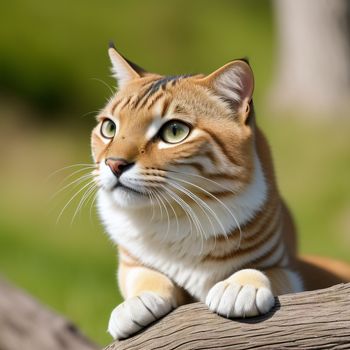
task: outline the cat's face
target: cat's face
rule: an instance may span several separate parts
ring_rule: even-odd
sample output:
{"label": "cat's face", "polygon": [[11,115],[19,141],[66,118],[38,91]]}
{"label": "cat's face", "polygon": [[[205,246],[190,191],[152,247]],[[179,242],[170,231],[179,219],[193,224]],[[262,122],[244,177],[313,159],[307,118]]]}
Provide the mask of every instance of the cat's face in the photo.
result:
{"label": "cat's face", "polygon": [[180,208],[197,201],[204,201],[211,196],[223,196],[227,194],[240,193],[250,181],[253,167],[253,124],[250,108],[253,86],[253,77],[249,65],[243,61],[233,61],[208,76],[197,75],[191,76],[165,77],[144,72],[128,62],[112,48],[109,52],[113,65],[113,69],[119,85],[119,90],[113,97],[97,117],[98,123],[92,133],[92,153],[97,166],[96,178],[101,190],[109,196],[117,206],[131,208],[150,205],[154,203],[166,203],[174,202]]}

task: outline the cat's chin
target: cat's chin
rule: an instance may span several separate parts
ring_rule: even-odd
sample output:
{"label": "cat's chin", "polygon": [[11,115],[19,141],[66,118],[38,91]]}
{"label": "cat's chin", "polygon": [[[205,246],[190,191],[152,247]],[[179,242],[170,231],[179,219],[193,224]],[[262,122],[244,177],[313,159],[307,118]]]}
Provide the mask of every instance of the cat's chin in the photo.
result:
{"label": "cat's chin", "polygon": [[114,188],[110,191],[107,192],[114,204],[120,207],[124,208],[128,208],[132,209],[146,207],[151,205],[150,198],[146,195],[142,193],[127,187],[123,186],[119,186]]}

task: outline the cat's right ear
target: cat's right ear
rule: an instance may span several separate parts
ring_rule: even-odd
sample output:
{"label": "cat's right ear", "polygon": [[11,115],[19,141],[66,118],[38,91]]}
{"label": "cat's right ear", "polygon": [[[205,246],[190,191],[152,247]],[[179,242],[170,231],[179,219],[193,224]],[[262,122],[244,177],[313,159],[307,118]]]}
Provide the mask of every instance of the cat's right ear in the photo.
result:
{"label": "cat's right ear", "polygon": [[203,84],[212,90],[230,106],[236,114],[240,115],[244,121],[247,119],[250,113],[250,105],[254,88],[254,79],[252,70],[249,64],[246,60],[235,60],[228,63],[214,72],[200,80],[202,84]]}
{"label": "cat's right ear", "polygon": [[118,87],[121,88],[131,81],[135,79],[141,78],[142,76],[146,75],[146,71],[140,67],[130,61],[124,57],[119,53],[117,51],[113,43],[110,43],[108,52],[112,65],[112,70],[113,76],[117,79]]}

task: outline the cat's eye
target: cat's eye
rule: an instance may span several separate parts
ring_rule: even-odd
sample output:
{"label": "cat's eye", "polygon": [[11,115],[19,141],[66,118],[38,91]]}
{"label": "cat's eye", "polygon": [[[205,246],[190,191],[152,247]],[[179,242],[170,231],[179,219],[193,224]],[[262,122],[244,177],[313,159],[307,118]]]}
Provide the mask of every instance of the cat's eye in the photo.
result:
{"label": "cat's eye", "polygon": [[101,126],[101,135],[106,138],[108,139],[112,139],[115,136],[116,132],[116,124],[110,119],[104,119]]}
{"label": "cat's eye", "polygon": [[160,135],[161,139],[166,142],[169,143],[173,144],[178,143],[182,141],[189,135],[190,131],[190,127],[186,124],[182,122],[178,121],[170,121],[164,125],[161,130]]}

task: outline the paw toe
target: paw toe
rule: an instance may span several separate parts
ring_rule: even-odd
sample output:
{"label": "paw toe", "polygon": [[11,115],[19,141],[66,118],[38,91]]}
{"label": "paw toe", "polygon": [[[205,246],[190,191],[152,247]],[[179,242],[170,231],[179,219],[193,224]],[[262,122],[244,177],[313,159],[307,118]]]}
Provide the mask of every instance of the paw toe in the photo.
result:
{"label": "paw toe", "polygon": [[146,326],[170,312],[173,307],[173,303],[169,300],[163,298],[155,293],[150,292],[146,292],[138,296],[128,299],[114,309],[111,314],[108,327],[108,332],[111,334],[113,338],[121,339],[126,338],[142,329]]}
{"label": "paw toe", "polygon": [[261,314],[264,314],[271,310],[275,303],[275,300],[273,295],[270,289],[262,287],[258,289],[256,296],[256,305],[258,309]]}
{"label": "paw toe", "polygon": [[221,300],[222,295],[223,295],[228,284],[223,281],[219,282],[212,287],[209,292],[206,299],[206,303],[209,309],[215,312],[217,312],[216,311]]}
{"label": "paw toe", "polygon": [[113,338],[122,339],[126,338],[130,335],[137,332],[141,329],[140,325],[133,321],[132,317],[131,317],[126,304],[122,302],[122,304],[118,306],[112,311],[108,326],[108,331],[112,336]]}
{"label": "paw toe", "polygon": [[243,286],[238,295],[235,303],[234,310],[234,316],[237,317],[250,317],[255,316],[259,314],[258,310],[255,304],[256,290],[256,288],[252,285],[246,285],[244,286]]}
{"label": "paw toe", "polygon": [[206,299],[206,303],[211,311],[218,313],[218,314],[228,318],[243,317],[251,317],[266,313],[274,306],[274,298],[270,289],[266,287],[262,287],[258,288],[252,284],[248,284],[244,285],[230,281],[223,281],[214,285],[209,292]]}
{"label": "paw toe", "polygon": [[230,318],[234,317],[234,310],[235,302],[240,291],[241,287],[240,285],[236,284],[229,284],[226,288],[222,296],[219,304],[217,308],[217,313],[228,318]]}

